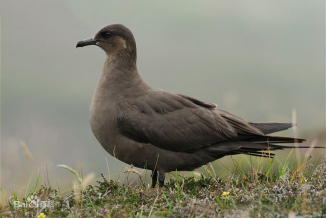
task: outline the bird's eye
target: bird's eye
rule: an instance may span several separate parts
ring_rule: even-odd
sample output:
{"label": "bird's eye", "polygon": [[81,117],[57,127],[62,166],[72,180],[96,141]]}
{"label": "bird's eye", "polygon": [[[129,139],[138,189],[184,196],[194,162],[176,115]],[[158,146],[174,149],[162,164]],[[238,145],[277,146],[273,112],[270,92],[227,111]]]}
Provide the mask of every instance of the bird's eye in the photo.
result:
{"label": "bird's eye", "polygon": [[111,32],[107,31],[103,33],[103,36],[106,38],[108,38],[112,36],[113,34]]}

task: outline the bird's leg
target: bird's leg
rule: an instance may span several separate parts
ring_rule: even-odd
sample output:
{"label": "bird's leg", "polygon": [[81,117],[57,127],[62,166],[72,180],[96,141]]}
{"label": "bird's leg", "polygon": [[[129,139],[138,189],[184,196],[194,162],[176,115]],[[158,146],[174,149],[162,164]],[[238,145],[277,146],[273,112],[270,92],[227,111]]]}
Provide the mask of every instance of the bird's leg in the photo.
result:
{"label": "bird's leg", "polygon": [[153,170],[152,173],[152,188],[155,188],[156,184],[157,184],[158,176],[157,170]]}
{"label": "bird's leg", "polygon": [[163,187],[164,185],[165,176],[165,172],[163,172],[159,171],[159,178],[158,176],[159,183],[159,187]]}

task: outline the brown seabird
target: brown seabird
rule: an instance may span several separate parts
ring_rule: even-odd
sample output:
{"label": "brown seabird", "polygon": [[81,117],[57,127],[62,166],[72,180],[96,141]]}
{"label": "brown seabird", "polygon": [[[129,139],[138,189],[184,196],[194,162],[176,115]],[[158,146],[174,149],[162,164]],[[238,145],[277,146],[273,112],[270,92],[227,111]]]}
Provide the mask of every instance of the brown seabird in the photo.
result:
{"label": "brown seabird", "polygon": [[76,47],[83,47],[89,45],[96,45],[104,50],[107,56],[92,101],[90,112],[90,122],[92,130],[96,138],[106,151],[119,160],[137,167],[152,170],[152,184],[154,188],[158,180],[161,188],[164,184],[165,173],[176,170],[183,171],[189,171],[228,155],[244,154],[264,157],[273,156],[268,150],[278,150],[286,148],[294,148],[294,146],[276,145],[280,143],[300,143],[306,140],[287,137],[271,136],[267,135],[293,127],[291,123],[250,123],[226,111],[217,108],[215,104],[204,102],[185,95],[177,94],[153,88],[142,79],[138,72],[136,62],[137,58],[136,43],[132,33],[128,28],[120,24],[113,24],[103,28],[92,38],[78,42]]}

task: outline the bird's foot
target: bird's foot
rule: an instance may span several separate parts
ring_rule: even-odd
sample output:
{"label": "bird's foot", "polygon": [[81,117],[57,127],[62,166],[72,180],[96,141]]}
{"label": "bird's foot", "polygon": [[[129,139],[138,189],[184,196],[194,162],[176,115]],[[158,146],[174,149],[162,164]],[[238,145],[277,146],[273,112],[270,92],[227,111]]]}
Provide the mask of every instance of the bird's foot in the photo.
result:
{"label": "bird's foot", "polygon": [[157,170],[153,170],[152,175],[152,188],[155,188],[156,185],[158,180],[158,174]]}
{"label": "bird's foot", "polygon": [[164,172],[159,172],[159,178],[158,176],[159,183],[159,187],[162,188],[164,186],[165,174]]}
{"label": "bird's foot", "polygon": [[164,172],[159,171],[159,178],[158,175],[158,171],[156,170],[154,170],[152,174],[152,188],[155,188],[157,184],[158,180],[159,182],[159,187],[162,188],[164,186],[165,174]]}

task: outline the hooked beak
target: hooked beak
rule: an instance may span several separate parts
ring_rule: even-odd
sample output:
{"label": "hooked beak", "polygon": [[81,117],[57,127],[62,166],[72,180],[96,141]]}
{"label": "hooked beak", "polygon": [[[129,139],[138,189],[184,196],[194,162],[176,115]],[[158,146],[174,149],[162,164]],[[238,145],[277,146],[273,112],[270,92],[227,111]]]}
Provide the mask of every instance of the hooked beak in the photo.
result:
{"label": "hooked beak", "polygon": [[93,38],[88,38],[90,39],[86,39],[78,42],[76,46],[76,48],[81,47],[87,46],[90,45],[96,45],[97,42],[98,41]]}

